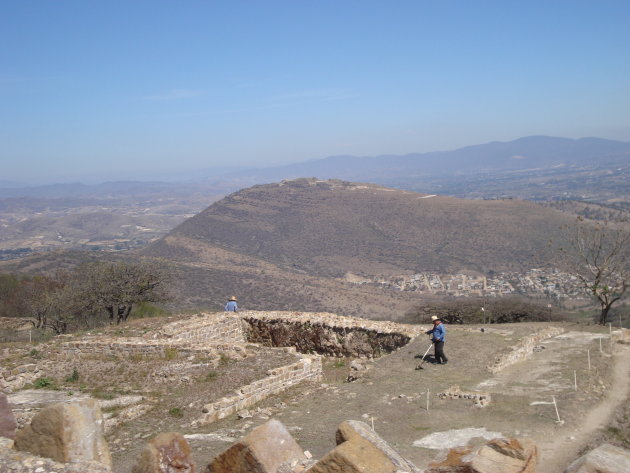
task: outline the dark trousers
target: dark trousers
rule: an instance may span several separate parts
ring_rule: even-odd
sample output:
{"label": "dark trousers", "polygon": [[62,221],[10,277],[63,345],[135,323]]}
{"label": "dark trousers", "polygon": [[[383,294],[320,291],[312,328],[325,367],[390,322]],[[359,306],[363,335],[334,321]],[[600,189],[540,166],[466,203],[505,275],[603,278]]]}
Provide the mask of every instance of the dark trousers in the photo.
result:
{"label": "dark trousers", "polygon": [[436,341],[438,342],[434,342],[435,355],[435,359],[437,363],[447,362],[448,360],[444,353],[443,348],[444,350],[444,342],[442,341]]}

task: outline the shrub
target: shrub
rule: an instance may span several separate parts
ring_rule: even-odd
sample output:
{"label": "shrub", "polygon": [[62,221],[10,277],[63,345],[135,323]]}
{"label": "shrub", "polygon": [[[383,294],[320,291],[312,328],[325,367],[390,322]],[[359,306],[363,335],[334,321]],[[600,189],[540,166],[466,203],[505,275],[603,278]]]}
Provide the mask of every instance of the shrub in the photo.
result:
{"label": "shrub", "polygon": [[77,368],[75,367],[71,375],[67,377],[65,381],[68,382],[73,383],[78,381],[80,376]]}
{"label": "shrub", "polygon": [[46,389],[44,388],[54,389],[55,387],[55,383],[53,379],[46,377],[41,377],[36,380],[35,381],[33,385],[35,389]]}
{"label": "shrub", "polygon": [[130,314],[130,318],[142,318],[159,317],[169,315],[169,312],[148,302],[141,302],[134,306]]}
{"label": "shrub", "polygon": [[177,358],[178,357],[178,353],[177,348],[171,347],[166,347],[164,351],[164,357],[168,360],[173,360]]}
{"label": "shrub", "polygon": [[111,400],[115,398],[117,396],[113,393],[106,392],[98,390],[97,390],[92,393],[92,397],[103,400]]}
{"label": "shrub", "polygon": [[205,378],[205,381],[212,381],[218,377],[218,373],[215,371],[213,370],[208,372]]}
{"label": "shrub", "polygon": [[169,414],[174,417],[180,418],[184,416],[184,414],[183,409],[182,409],[178,407],[174,407],[169,410]]}
{"label": "shrub", "polygon": [[[446,324],[505,323],[509,323],[525,321],[541,321],[562,320],[562,315],[548,305],[546,301],[542,302],[515,296],[492,299],[451,298],[435,304],[419,306],[413,309],[404,316],[403,321],[410,323],[430,323],[432,315],[438,315]],[[485,310],[481,310],[482,306]]]}

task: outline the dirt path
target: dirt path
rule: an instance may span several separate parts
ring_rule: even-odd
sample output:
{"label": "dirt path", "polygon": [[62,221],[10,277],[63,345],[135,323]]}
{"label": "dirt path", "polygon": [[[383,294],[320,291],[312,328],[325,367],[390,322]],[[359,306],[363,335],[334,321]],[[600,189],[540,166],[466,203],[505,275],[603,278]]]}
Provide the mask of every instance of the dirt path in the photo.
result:
{"label": "dirt path", "polygon": [[548,442],[539,444],[540,458],[538,469],[539,473],[558,473],[563,471],[578,455],[580,451],[587,444],[589,439],[597,430],[605,428],[615,410],[621,403],[626,402],[630,394],[630,348],[623,345],[617,345],[615,354],[613,358],[612,385],[610,389],[602,402],[594,408],[590,410],[584,420],[578,428],[554,437]]}

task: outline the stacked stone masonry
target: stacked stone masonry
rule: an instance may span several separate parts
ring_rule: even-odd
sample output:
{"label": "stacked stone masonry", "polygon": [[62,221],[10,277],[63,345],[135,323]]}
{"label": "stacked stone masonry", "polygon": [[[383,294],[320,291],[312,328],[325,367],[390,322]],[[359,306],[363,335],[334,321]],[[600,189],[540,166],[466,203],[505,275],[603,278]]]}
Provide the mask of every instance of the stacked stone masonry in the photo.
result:
{"label": "stacked stone masonry", "polygon": [[218,401],[204,406],[204,415],[195,421],[195,425],[205,425],[224,418],[241,410],[251,406],[265,399],[269,396],[284,391],[290,387],[305,381],[320,381],[322,374],[322,364],[321,357],[315,356],[306,356],[296,363],[271,370],[268,376],[238,389],[233,396],[225,397]]}
{"label": "stacked stone masonry", "polygon": [[228,344],[232,343],[241,344],[246,342],[243,329],[241,318],[230,313],[200,313],[195,316],[182,319],[164,326],[156,333],[149,333],[144,335],[144,338],[172,339],[185,342],[189,344]]}
{"label": "stacked stone masonry", "polygon": [[239,314],[246,323],[247,337],[249,341],[269,346],[292,346],[302,353],[316,353],[328,356],[336,356],[377,357],[400,348],[425,331],[421,327],[390,322],[370,321],[363,319],[344,317],[329,313],[275,312],[266,312],[246,311]]}
{"label": "stacked stone masonry", "polygon": [[525,337],[508,353],[498,358],[492,365],[488,366],[488,370],[494,374],[509,366],[518,362],[532,355],[534,348],[538,345],[541,340],[557,336],[564,332],[564,328],[554,327],[547,327],[529,336]]}

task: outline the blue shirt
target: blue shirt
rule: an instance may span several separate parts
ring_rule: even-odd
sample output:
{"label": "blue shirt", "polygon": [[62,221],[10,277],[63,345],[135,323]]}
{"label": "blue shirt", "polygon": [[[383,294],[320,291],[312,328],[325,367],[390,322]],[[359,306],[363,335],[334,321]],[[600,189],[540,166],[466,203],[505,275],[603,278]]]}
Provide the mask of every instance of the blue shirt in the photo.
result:
{"label": "blue shirt", "polygon": [[238,307],[236,301],[230,301],[226,304],[225,309],[225,311],[234,311],[234,312],[238,311]]}
{"label": "blue shirt", "polygon": [[445,327],[443,323],[436,325],[433,329],[426,332],[426,333],[431,334],[432,334],[433,341],[440,341],[444,342],[445,340],[445,335],[446,331]]}

